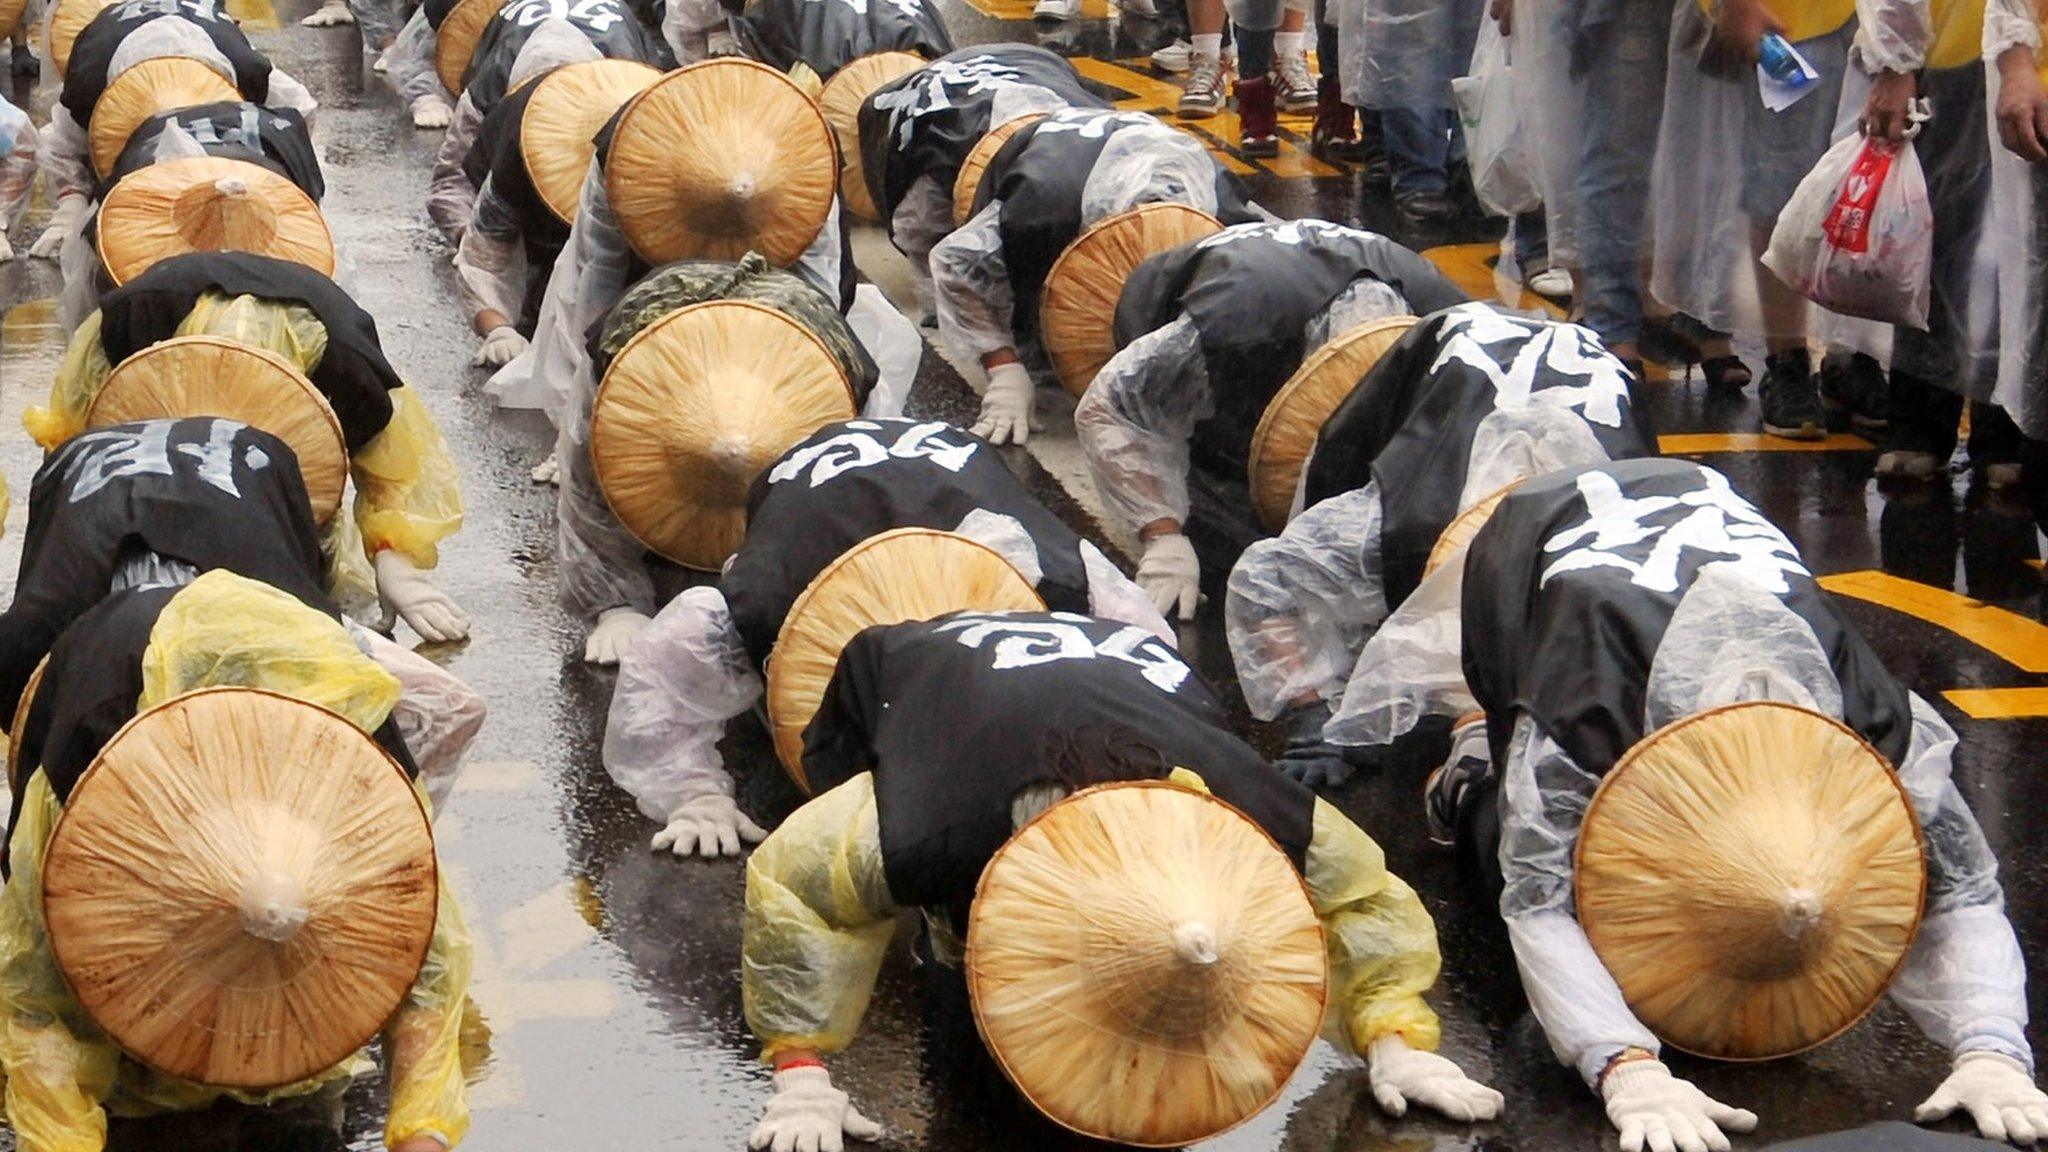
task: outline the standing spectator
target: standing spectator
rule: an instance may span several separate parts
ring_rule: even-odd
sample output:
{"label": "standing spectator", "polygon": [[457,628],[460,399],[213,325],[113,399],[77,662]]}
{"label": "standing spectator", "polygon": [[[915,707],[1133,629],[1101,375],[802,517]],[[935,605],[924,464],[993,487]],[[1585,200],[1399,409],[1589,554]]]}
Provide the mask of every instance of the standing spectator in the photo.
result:
{"label": "standing spectator", "polygon": [[2043,32],[2048,30],[2048,12],[2038,6],[2039,0],[1990,0],[1984,39],[1985,58],[1998,69],[1994,108],[1999,145],[1994,160],[1994,196],[2000,272],[2000,372],[1996,397],[2026,434],[2038,440],[2048,438],[2048,90],[2044,90]]}
{"label": "standing spectator", "polygon": [[1339,0],[1337,15],[1345,90],[1359,106],[1377,111],[1381,116],[1394,196],[1404,224],[1411,228],[1438,227],[1451,221],[1458,212],[1451,194],[1451,165],[1463,162],[1449,80],[1462,73],[1469,61],[1486,0]]}

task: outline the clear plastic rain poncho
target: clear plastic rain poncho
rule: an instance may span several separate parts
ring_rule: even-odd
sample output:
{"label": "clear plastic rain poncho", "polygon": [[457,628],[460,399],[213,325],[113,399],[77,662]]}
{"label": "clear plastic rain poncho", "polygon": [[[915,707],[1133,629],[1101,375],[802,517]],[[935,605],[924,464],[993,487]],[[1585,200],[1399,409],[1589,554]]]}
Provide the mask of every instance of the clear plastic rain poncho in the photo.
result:
{"label": "clear plastic rain poncho", "polygon": [[[1297,515],[1279,536],[1252,544],[1230,573],[1225,610],[1227,636],[1242,689],[1253,716],[1269,722],[1306,695],[1335,704],[1351,679],[1368,671],[1361,654],[1390,611],[1380,566],[1383,511],[1377,482],[1321,501]],[[1476,427],[1458,508],[1470,508],[1513,482],[1562,469],[1607,461],[1608,455],[1577,412],[1568,408],[1534,403],[1494,410]],[[1455,560],[1438,571],[1462,568]]]}
{"label": "clear plastic rain poncho", "polygon": [[[990,353],[1013,349],[1015,298],[1004,255],[1001,233],[1002,201],[993,200],[931,250],[930,265],[940,340],[957,356],[977,362]],[[1083,187],[1080,226],[1083,231],[1104,219],[1148,203],[1179,202],[1214,216],[1217,212],[1216,164],[1197,139],[1148,116],[1143,122],[1123,127],[1108,138]]]}
{"label": "clear plastic rain poncho", "polygon": [[1782,112],[1770,112],[1761,101],[1757,69],[1745,63],[1708,64],[1727,55],[1712,52],[1715,29],[1699,3],[1678,2],[1673,21],[1666,95],[1650,189],[1650,217],[1654,222],[1653,295],[1665,305],[1730,334],[1797,340],[1809,336],[1808,320],[1770,322],[1763,312],[1758,277],[1772,276],[1756,259],[1780,212],[1830,144],[1856,26],[1850,0],[1819,0],[1784,22],[1797,50],[1820,73],[1820,79],[1799,102]]}
{"label": "clear plastic rain poncho", "polygon": [[[1517,716],[1500,777],[1502,906],[1528,998],[1558,1057],[1592,1082],[1620,1047],[1660,1048],[1656,1039],[1634,1016],[1576,920],[1572,881],[1576,833],[1601,778],[1573,761],[1530,717]],[[2009,922],[1989,845],[1950,777],[1956,736],[1930,705],[1914,694],[1912,735],[1907,756],[1897,769],[1925,835],[1929,869],[1928,903],[1919,935],[1889,993],[1932,1040],[1952,1052],[1992,1050],[2034,1066],[2026,1038],[2025,966]],[[1705,566],[1679,602],[1650,667],[1645,697],[1646,731],[1724,704],[1771,699],[1842,718],[1842,690],[1810,626],[1767,589],[1728,564]],[[1395,628],[1391,619],[1359,659],[1359,671],[1326,735],[1340,744],[1368,743],[1423,714],[1462,716],[1476,706],[1462,678],[1462,642],[1454,621],[1463,565],[1454,561],[1428,578],[1396,615],[1418,607],[1451,623],[1434,631],[1412,627],[1395,647],[1381,644]],[[1364,708],[1359,698],[1408,701],[1405,708]]]}
{"label": "clear plastic rain poncho", "polygon": [[[428,191],[428,212],[448,241],[460,245],[478,208],[481,189],[471,183],[464,165],[480,131],[485,114],[465,92],[455,105],[455,111],[437,152]],[[478,299],[510,299],[512,306],[495,309],[516,319],[524,292],[524,260],[519,245],[495,235],[473,250],[458,249],[456,260],[459,286],[473,314]],[[507,92],[514,90],[528,80],[564,65],[602,59],[602,53],[575,26],[560,18],[545,20],[521,46],[508,75]],[[504,212],[501,204],[486,211]]]}
{"label": "clear plastic rain poncho", "polygon": [[0,234],[4,234],[9,224],[18,218],[30,195],[38,165],[39,133],[27,114],[0,94]]}
{"label": "clear plastic rain poncho", "polygon": [[[1553,266],[1576,267],[1579,259],[1576,182],[1578,178],[1584,95],[1584,79],[1573,77],[1566,23],[1573,6],[1564,0],[1517,0],[1508,44],[1512,79],[1522,131],[1529,143],[1527,153],[1536,163],[1549,259]],[[1522,269],[1525,276],[1535,270]]]}
{"label": "clear plastic rain poncho", "polygon": [[[258,1105],[318,1095],[338,1099],[351,1083],[375,1065],[361,1052],[318,1077],[258,1094],[210,1087],[156,1073],[125,1058],[73,999],[52,954],[42,911],[42,861],[63,810],[45,776],[37,769],[27,783],[9,850],[13,870],[0,897],[0,992],[7,1008],[0,1026],[0,1062],[6,1073],[6,1116],[25,1152],[102,1152],[108,1117],[201,1110],[224,1098]],[[383,723],[399,697],[399,684],[364,656],[342,627],[283,593],[221,570],[201,576],[171,599],[150,633],[138,712],[200,688],[226,685],[262,687],[334,710],[368,733]],[[472,940],[444,879],[429,953],[413,988],[384,1032],[392,1079],[387,1145],[427,1134],[453,1147],[468,1132],[469,1114],[460,1060],[460,1028],[472,967]]]}
{"label": "clear plastic rain poncho", "polygon": [[[1193,320],[1184,314],[1122,348],[1101,370],[1075,409],[1076,429],[1092,479],[1110,513],[1130,531],[1164,518],[1185,525],[1189,515],[1190,440],[1197,425],[1215,415],[1216,407],[1198,330]],[[1409,304],[1391,285],[1365,276],[1352,283],[1304,327],[1304,355],[1322,346],[1330,337],[1367,322],[1409,312]]]}
{"label": "clear plastic rain poncho", "polygon": [[[763,1059],[794,1048],[840,1051],[850,1044],[864,1016],[898,916],[885,879],[872,774],[863,773],[802,806],[748,857],[741,993],[748,1024],[764,1045]],[[1421,996],[1435,981],[1441,964],[1434,925],[1413,890],[1386,869],[1381,847],[1334,807],[1318,798],[1303,873],[1312,906],[1323,925],[1329,962],[1328,1033],[1359,1054],[1383,1036],[1399,1034],[1415,1049],[1433,1050],[1440,1040],[1438,1019]],[[957,965],[960,947],[944,911],[925,915],[941,962]],[[1198,774],[1177,768],[1168,779],[1187,788],[1207,791]]]}
{"label": "clear plastic rain poncho", "polygon": [[1340,48],[1340,80],[1345,103],[1368,109],[1451,110],[1454,106],[1449,82],[1464,71],[1472,53],[1474,35],[1485,7],[1481,0],[1332,0],[1326,16],[1338,28]]}
{"label": "clear plastic rain poncho", "polygon": [[[1991,250],[1999,253],[1999,371],[1993,398],[2030,438],[2048,439],[2048,166],[2033,165],[1994,141],[1992,218],[1988,225],[1992,237]],[[1983,56],[1993,71],[1993,99],[1997,83],[1995,66],[1999,57],[2016,46],[2032,49],[2037,65],[2048,65],[2043,56],[2044,29],[2048,29],[2048,19],[2031,11],[2032,0],[1988,0]]]}
{"label": "clear plastic rain poncho", "polygon": [[[699,586],[684,591],[664,606],[621,658],[603,745],[603,761],[613,780],[633,797],[646,817],[664,822],[685,803],[711,794],[732,796],[733,779],[723,768],[716,746],[728,722],[754,706],[764,692],[761,670],[755,668],[732,621],[728,604],[715,586]],[[1090,542],[1083,540],[1079,549],[1088,579],[1090,615],[1142,627],[1172,644],[1178,641],[1144,592]],[[977,509],[950,530],[997,551],[1035,586],[1043,574],[1034,541],[1016,518]]]}
{"label": "clear plastic rain poncho", "polygon": [[[393,414],[390,423],[350,457],[350,474],[354,489],[353,515],[335,515],[322,532],[322,548],[329,562],[328,585],[339,604],[353,614],[374,618],[377,601],[370,561],[379,550],[394,549],[423,570],[438,565],[438,543],[459,529],[464,515],[457,473],[441,431],[412,388],[391,391]],[[311,372],[325,354],[328,334],[316,315],[304,305],[206,292],[177,327],[175,335],[215,335],[274,352],[303,372]],[[86,429],[86,415],[111,371],[100,337],[100,316],[96,310],[73,333],[57,372],[47,407],[31,408],[23,424],[46,451]]]}
{"label": "clear plastic rain poncho", "polygon": [[730,29],[729,15],[720,0],[667,0],[662,5],[661,34],[681,67],[709,58],[710,53],[709,40],[713,32]]}
{"label": "clear plastic rain poncho", "polygon": [[448,93],[440,79],[434,61],[437,45],[437,31],[428,20],[426,10],[423,4],[412,12],[384,56],[386,80],[407,104],[426,96],[437,96],[452,100],[454,94]]}

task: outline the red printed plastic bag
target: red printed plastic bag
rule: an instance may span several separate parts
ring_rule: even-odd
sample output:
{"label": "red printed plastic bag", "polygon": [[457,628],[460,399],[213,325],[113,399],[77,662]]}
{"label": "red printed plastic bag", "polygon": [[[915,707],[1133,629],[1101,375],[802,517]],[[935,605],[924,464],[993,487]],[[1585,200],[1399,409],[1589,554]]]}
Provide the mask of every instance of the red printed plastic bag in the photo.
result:
{"label": "red printed plastic bag", "polygon": [[1925,329],[1930,304],[1933,220],[1922,169],[1912,146],[1851,135],[1832,147],[1803,181],[1779,218],[1763,263],[1790,287],[1826,309],[1848,316]]}

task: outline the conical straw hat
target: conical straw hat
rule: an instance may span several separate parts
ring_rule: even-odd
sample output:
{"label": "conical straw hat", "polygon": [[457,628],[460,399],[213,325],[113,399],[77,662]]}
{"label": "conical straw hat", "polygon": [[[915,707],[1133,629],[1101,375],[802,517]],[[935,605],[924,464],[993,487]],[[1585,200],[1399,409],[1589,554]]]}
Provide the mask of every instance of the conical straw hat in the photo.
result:
{"label": "conical straw hat", "polygon": [[1016,133],[1045,117],[1047,113],[1032,113],[1008,120],[988,131],[973,145],[956,176],[953,191],[953,210],[955,227],[962,226],[971,218],[983,175],[994,158]]}
{"label": "conical straw hat", "polygon": [[502,7],[506,0],[460,0],[443,19],[435,35],[435,53],[434,64],[437,75],[448,92],[459,95],[464,89],[464,79],[477,47],[490,21]]}
{"label": "conical straw hat", "polygon": [[589,452],[608,506],[630,532],[651,550],[687,567],[716,572],[744,536],[747,496],[754,478],[790,447],[827,423],[854,418],[858,407],[844,372],[815,334],[778,310],[750,302],[717,300],[677,309],[636,334],[613,360],[598,391],[591,419]]}
{"label": "conical straw hat", "polygon": [[784,617],[767,668],[766,698],[775,750],[795,782],[807,795],[813,789],[802,764],[803,735],[822,701],[846,643],[867,627],[931,619],[957,610],[1042,611],[1046,605],[1029,583],[1000,553],[966,537],[930,529],[904,528],[876,535],[851,548],[811,580]]}
{"label": "conical straw hat", "polygon": [[14,30],[21,21],[27,7],[27,0],[0,0],[0,30]]}
{"label": "conical straw hat", "polygon": [[1048,1118],[1088,1137],[1146,1147],[1176,1147],[1212,1137],[1251,1118],[1274,1100],[1310,1050],[1323,1019],[1327,990],[1323,934],[1300,877],[1283,851],[1250,819],[1217,798],[1168,783],[1151,781],[1099,786],[1056,804],[1012,838],[986,866],[970,911],[965,973],[978,1030],[1010,1080]]}
{"label": "conical straw hat", "polygon": [[781,268],[794,263],[817,237],[830,215],[839,167],[831,131],[817,105],[783,74],[752,61],[720,57],[674,71],[636,98],[617,124],[606,166],[606,188],[623,232],[637,254],[653,265],[698,258],[737,260],[751,249]]}
{"label": "conical straw hat", "polygon": [[73,47],[78,36],[100,12],[114,5],[119,0],[60,0],[49,17],[46,42],[49,57],[59,79],[65,77]]}
{"label": "conical straw hat", "polygon": [[331,1068],[365,1045],[397,1011],[424,963],[436,923],[438,871],[428,819],[401,768],[359,728],[319,707],[255,688],[216,688],[182,695],[133,719],[109,741],[74,789],[47,849],[42,898],[55,960],[80,1005],[125,1053],[155,1070],[196,1083],[256,1092],[297,1082]]}
{"label": "conical straw hat", "polygon": [[156,343],[128,357],[109,374],[86,414],[87,428],[157,419],[209,416],[233,420],[276,436],[294,451],[316,522],[324,526],[340,507],[349,464],[343,429],[327,400],[305,376],[275,353],[213,335],[190,335]]}
{"label": "conical straw hat", "polygon": [[241,100],[240,93],[231,82],[200,61],[179,57],[161,57],[147,60],[128,69],[107,86],[94,105],[89,130],[91,159],[96,173],[103,178],[109,176],[135,131],[148,119],[160,113],[193,106]]}
{"label": "conical straw hat", "polygon": [[1467,547],[1489,520],[1502,501],[1525,481],[1516,480],[1494,491],[1459,514],[1440,534],[1425,563],[1425,577],[1458,555]]}
{"label": "conical straw hat", "polygon": [[564,223],[574,223],[595,145],[594,138],[620,106],[661,78],[659,68],[633,60],[600,59],[569,64],[544,74],[526,106],[521,123],[521,152],[528,176],[551,212]]}
{"label": "conical straw hat", "polygon": [[18,799],[26,783],[22,745],[33,703],[48,664],[48,658],[46,654],[36,665],[24,686],[9,727],[9,743],[6,759],[9,785],[12,795]]}
{"label": "conical straw hat", "polygon": [[858,124],[860,110],[870,96],[881,87],[925,66],[926,60],[912,53],[890,50],[862,57],[840,69],[824,86],[817,102],[835,136],[840,156],[839,194],[847,209],[863,220],[879,221],[881,213],[867,187]]}
{"label": "conical straw hat", "polygon": [[1064,249],[1046,276],[1040,313],[1040,329],[1054,367],[1067,391],[1077,396],[1083,394],[1098,372],[1115,353],[1114,318],[1125,282],[1141,263],[1153,255],[1221,231],[1221,222],[1196,208],[1174,203],[1148,204],[1097,223]]}
{"label": "conical straw hat", "polygon": [[1585,816],[1575,854],[1577,918],[1635,1015],[1665,1042],[1694,1054],[1729,1060],[1769,1060],[1815,1047],[1849,1028],[1878,1002],[1908,952],[1921,918],[1926,881],[1921,834],[1907,796],[1884,758],[1846,726],[1816,713],[1779,703],[1753,702],[1716,709],[1670,724],[1638,742],[1605,777]]}
{"label": "conical straw hat", "polygon": [[164,258],[196,251],[241,251],[298,263],[332,278],[336,260],[334,243],[318,204],[288,179],[256,164],[214,157],[194,157],[162,161],[123,177],[108,193],[98,213],[97,248],[114,284],[125,284]]}
{"label": "conical straw hat", "polygon": [[1300,479],[1322,427],[1372,367],[1419,319],[1411,315],[1374,320],[1346,331],[1310,354],[1268,405],[1254,433],[1248,461],[1249,484],[1255,508],[1264,527],[1276,533],[1286,525]]}

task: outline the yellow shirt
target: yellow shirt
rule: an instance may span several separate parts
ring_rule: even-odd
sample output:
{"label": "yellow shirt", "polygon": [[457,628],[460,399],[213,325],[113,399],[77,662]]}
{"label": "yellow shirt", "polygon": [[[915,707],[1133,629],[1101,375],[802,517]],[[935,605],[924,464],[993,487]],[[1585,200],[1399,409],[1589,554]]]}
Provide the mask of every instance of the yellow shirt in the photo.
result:
{"label": "yellow shirt", "polygon": [[[1855,0],[1762,0],[1764,8],[1782,25],[1786,40],[1796,43],[1832,33],[1842,28],[1855,15]],[[1711,17],[1720,5],[1721,0],[1698,0],[1701,9]]]}
{"label": "yellow shirt", "polygon": [[1930,0],[1934,39],[1927,56],[1926,66],[1930,69],[1947,69],[1961,67],[1981,60],[1986,8],[1986,0]]}

